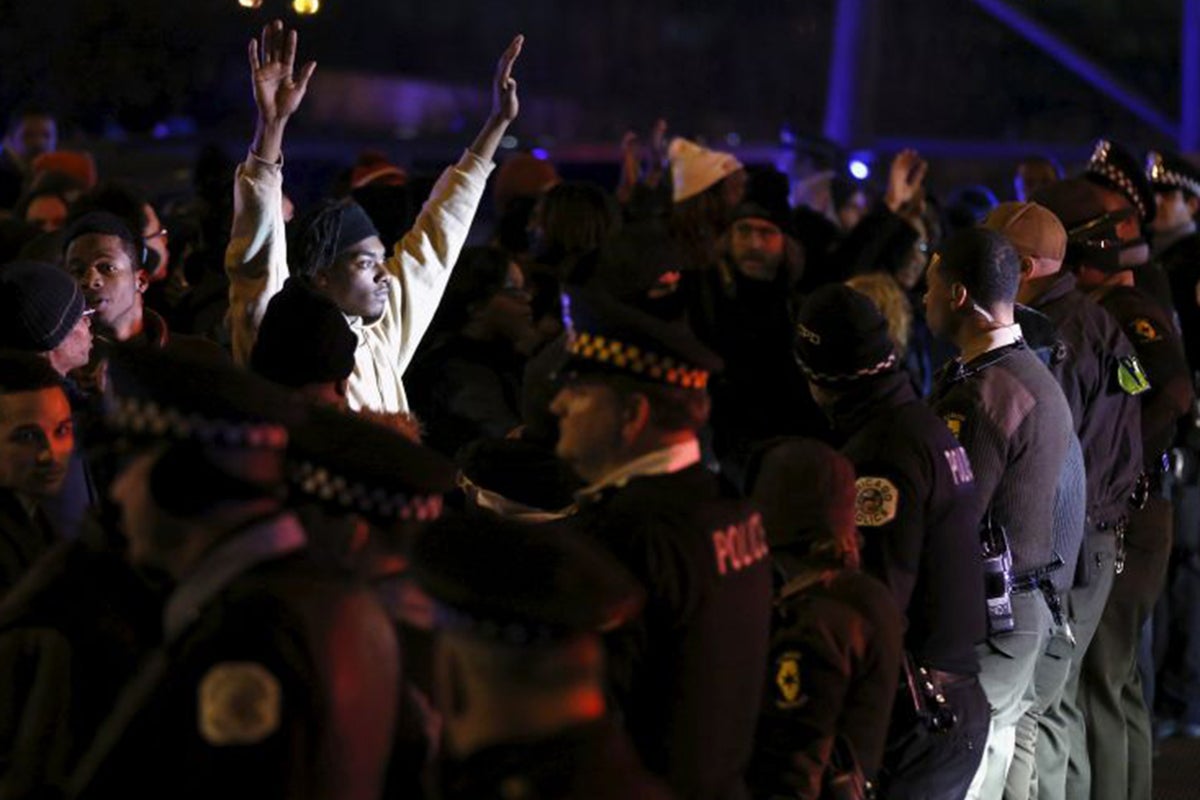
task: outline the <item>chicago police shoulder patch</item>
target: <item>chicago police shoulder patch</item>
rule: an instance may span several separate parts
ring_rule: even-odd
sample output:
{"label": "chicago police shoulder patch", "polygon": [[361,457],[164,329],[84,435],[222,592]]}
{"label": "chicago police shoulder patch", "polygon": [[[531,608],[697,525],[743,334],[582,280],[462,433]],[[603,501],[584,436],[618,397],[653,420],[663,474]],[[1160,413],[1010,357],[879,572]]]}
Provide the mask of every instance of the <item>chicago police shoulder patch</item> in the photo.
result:
{"label": "chicago police shoulder patch", "polygon": [[775,660],[774,671],[774,691],[776,707],[784,710],[802,707],[807,701],[807,697],[804,695],[801,676],[801,668],[802,654],[797,651],[787,651],[778,656]]}
{"label": "chicago police shoulder patch", "polygon": [[1161,336],[1152,321],[1143,317],[1134,319],[1130,327],[1135,338],[1139,341],[1146,343],[1157,341]]}
{"label": "chicago police shoulder patch", "polygon": [[279,681],[265,666],[255,662],[222,662],[211,667],[201,680],[198,692],[198,725],[200,734],[207,743],[217,746],[248,745],[259,743],[279,729],[281,719],[282,693]]}
{"label": "chicago police shoulder patch", "polygon": [[1118,383],[1122,391],[1132,396],[1141,394],[1150,388],[1150,383],[1138,358],[1134,355],[1118,358],[1117,371]]}
{"label": "chicago police shoulder patch", "polygon": [[855,522],[860,527],[876,527],[884,525],[895,519],[897,515],[899,497],[897,488],[890,480],[880,477],[861,477],[856,480]]}

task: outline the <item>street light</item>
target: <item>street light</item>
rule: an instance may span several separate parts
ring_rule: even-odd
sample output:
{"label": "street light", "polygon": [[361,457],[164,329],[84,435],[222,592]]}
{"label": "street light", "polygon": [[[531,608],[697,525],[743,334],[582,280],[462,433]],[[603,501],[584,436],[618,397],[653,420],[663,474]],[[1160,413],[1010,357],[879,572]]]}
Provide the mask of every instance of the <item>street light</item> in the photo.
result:
{"label": "street light", "polygon": [[320,10],[321,4],[321,0],[293,0],[292,6],[296,13],[302,15],[311,15],[315,14]]}
{"label": "street light", "polygon": [[261,7],[263,0],[238,0],[238,4],[242,7],[250,9],[256,9]]}

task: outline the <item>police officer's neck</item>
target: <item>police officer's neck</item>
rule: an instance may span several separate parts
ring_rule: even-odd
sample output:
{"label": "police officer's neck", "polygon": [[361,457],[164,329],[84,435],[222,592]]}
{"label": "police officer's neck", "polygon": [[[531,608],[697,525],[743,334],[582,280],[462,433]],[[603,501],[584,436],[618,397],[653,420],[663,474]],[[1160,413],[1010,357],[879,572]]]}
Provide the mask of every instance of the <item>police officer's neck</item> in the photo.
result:
{"label": "police officer's neck", "polygon": [[963,315],[953,335],[954,344],[959,348],[962,360],[966,362],[998,346],[997,342],[1006,338],[1005,333],[1014,327],[1014,306],[1010,303],[992,305],[986,309],[976,305]]}

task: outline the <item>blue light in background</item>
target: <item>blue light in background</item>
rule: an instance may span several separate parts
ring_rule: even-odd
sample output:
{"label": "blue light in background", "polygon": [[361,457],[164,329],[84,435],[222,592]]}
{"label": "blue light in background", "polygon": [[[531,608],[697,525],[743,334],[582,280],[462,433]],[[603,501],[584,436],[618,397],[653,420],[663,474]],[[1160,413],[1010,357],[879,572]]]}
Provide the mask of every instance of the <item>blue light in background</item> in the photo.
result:
{"label": "blue light in background", "polygon": [[531,154],[536,158],[544,161],[549,159],[549,154],[547,150],[543,148],[538,147],[531,150]]}
{"label": "blue light in background", "polygon": [[861,181],[867,179],[870,175],[870,167],[865,161],[859,158],[854,158],[849,161],[848,169],[851,175],[856,179]]}

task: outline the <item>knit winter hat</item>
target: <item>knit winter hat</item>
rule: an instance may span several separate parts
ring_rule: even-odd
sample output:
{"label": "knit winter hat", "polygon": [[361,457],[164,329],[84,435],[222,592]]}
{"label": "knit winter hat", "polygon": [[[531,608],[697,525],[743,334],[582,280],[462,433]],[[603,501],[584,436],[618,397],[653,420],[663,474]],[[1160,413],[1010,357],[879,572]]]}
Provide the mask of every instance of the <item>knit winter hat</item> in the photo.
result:
{"label": "knit winter hat", "polygon": [[682,138],[676,138],[669,144],[668,155],[674,183],[673,194],[673,202],[678,203],[701,193],[727,176],[744,168],[741,162],[731,154],[709,149]]}
{"label": "knit winter hat", "polygon": [[34,261],[14,261],[0,268],[0,346],[28,352],[44,353],[54,349],[63,341],[85,312],[85,301],[77,282],[63,270],[53,265]]}
{"label": "knit winter hat", "polygon": [[276,383],[296,388],[309,384],[337,382],[348,378],[354,368],[354,355],[358,342],[345,317],[335,304],[309,287],[302,281],[291,278],[285,282],[283,289],[270,300],[262,320],[251,355],[250,366],[255,372]]}
{"label": "knit winter hat", "polygon": [[799,366],[809,380],[820,385],[838,385],[896,370],[898,359],[888,334],[887,321],[871,300],[864,295],[841,284],[829,284],[816,290],[807,298],[799,312],[796,325],[795,354]]}

